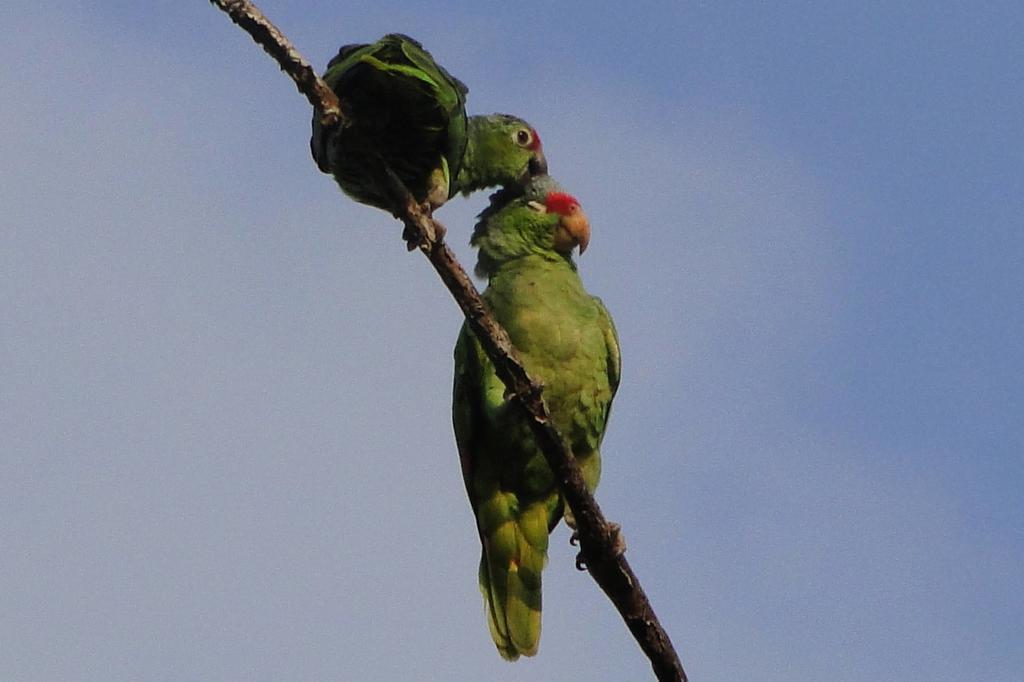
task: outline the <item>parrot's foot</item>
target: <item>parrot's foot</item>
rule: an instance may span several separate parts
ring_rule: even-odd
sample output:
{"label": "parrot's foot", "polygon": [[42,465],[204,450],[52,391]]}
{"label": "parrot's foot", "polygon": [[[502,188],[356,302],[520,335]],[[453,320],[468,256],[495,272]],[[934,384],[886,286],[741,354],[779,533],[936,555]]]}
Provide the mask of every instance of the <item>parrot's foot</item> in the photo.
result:
{"label": "parrot's foot", "polygon": [[406,225],[406,229],[401,230],[401,239],[406,240],[406,249],[409,251],[416,251],[424,241],[420,237],[420,233],[408,225]]}
{"label": "parrot's foot", "polygon": [[402,238],[406,243],[408,252],[412,252],[418,248],[420,241],[419,234],[408,226],[403,229]]}
{"label": "parrot's foot", "polygon": [[429,219],[425,226],[426,238],[422,238],[417,231],[406,224],[401,237],[406,241],[408,252],[424,246],[426,242],[439,243],[443,241],[446,231],[444,227],[432,219],[433,210],[443,202],[439,203],[429,200],[422,203],[417,203],[402,180],[395,172],[380,156],[375,156],[376,168],[386,189],[386,195],[391,203],[391,213],[396,219],[404,221],[417,210]]}
{"label": "parrot's foot", "polygon": [[[621,532],[621,525],[614,522],[607,522],[610,537],[612,546],[612,555],[616,558],[620,557],[626,552],[626,544],[623,536]],[[577,570],[584,571],[588,570],[582,550],[576,556],[575,563]],[[575,528],[574,523],[569,526],[574,529],[570,537],[570,545],[577,546],[579,542],[579,535]],[[569,524],[568,517],[565,521]]]}
{"label": "parrot's foot", "polygon": [[[429,202],[425,202],[419,205],[420,211],[431,220],[427,228],[431,233],[427,234],[427,239],[432,243],[442,243],[446,234],[446,228],[438,222],[432,220],[432,211],[437,207]],[[406,242],[408,251],[413,251],[420,247],[424,246],[425,240],[421,238],[417,231],[406,225],[403,231],[402,237]],[[405,216],[396,214],[395,217],[402,220]]]}

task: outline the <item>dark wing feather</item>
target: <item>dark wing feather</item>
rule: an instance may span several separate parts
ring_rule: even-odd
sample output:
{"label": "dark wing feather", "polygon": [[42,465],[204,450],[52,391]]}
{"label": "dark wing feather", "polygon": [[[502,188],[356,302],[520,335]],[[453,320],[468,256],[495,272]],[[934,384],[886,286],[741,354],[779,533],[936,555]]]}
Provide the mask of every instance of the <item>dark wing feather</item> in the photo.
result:
{"label": "dark wing feather", "polygon": [[442,156],[452,179],[457,172],[466,146],[465,86],[434,61],[418,42],[400,34],[391,34],[372,44],[343,46],[329,64],[324,80],[338,95],[346,123],[328,139],[314,117],[311,144],[313,156],[321,170],[333,173],[342,189],[359,201],[389,209],[389,195],[379,184],[375,170],[382,161],[394,170],[418,200],[423,201],[432,188],[432,174],[440,167]]}
{"label": "dark wing feather", "polygon": [[477,505],[472,487],[473,465],[473,455],[482,406],[482,379],[481,350],[471,331],[464,324],[460,332],[454,353],[455,366],[453,392],[453,422],[464,482],[475,515]]}

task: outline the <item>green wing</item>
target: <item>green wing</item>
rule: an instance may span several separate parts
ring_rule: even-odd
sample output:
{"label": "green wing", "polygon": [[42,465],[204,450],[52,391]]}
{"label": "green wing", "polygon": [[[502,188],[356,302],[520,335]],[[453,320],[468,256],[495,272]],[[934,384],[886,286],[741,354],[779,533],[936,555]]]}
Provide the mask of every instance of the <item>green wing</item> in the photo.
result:
{"label": "green wing", "polygon": [[521,441],[513,429],[494,425],[508,419],[509,407],[504,398],[504,388],[472,333],[464,325],[456,346],[453,406],[453,419],[464,480],[476,521],[482,549],[478,575],[479,587],[485,602],[490,633],[502,657],[511,660],[535,654],[539,643],[541,624],[541,572],[546,561],[552,502],[557,503],[557,499],[532,499],[518,490],[515,459],[516,441]]}
{"label": "green wing", "polygon": [[314,115],[311,149],[315,161],[322,171],[332,173],[342,190],[358,201],[385,209],[391,208],[389,196],[378,180],[381,164],[386,164],[401,178],[417,200],[440,204],[449,197],[466,148],[465,85],[444,70],[418,42],[402,34],[389,34],[373,44],[343,46],[329,64],[324,79],[339,97],[347,124],[328,137]]}
{"label": "green wing", "polygon": [[472,449],[475,426],[479,421],[482,400],[481,367],[483,360],[478,344],[464,323],[457,341],[454,353],[455,367],[453,393],[453,423],[464,481],[474,513],[476,513],[476,504],[471,485],[472,463]]}
{"label": "green wing", "polygon": [[609,384],[611,392],[605,417],[606,422],[612,399],[617,391],[621,376],[621,355],[618,335],[613,320],[599,297],[592,297],[598,309],[598,324],[603,333],[608,356],[607,361],[607,369]]}

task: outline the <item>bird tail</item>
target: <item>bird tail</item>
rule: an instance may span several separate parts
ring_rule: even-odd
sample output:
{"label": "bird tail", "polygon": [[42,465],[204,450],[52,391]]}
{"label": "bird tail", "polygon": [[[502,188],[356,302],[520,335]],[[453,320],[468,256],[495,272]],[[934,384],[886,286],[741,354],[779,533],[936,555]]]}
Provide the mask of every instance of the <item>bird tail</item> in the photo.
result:
{"label": "bird tail", "polygon": [[541,631],[541,572],[546,562],[548,539],[548,513],[544,503],[535,503],[520,514],[507,519],[487,534],[482,534],[484,546],[479,571],[480,590],[485,600],[489,629],[501,656],[511,662],[521,656],[532,656],[537,653]]}

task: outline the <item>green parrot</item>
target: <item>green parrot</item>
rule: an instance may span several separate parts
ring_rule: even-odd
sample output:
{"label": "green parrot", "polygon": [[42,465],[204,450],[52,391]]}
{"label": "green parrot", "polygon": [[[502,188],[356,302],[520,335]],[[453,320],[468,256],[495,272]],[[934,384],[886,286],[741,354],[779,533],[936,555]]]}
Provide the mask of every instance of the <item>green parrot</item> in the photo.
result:
{"label": "green parrot", "polygon": [[[475,228],[471,243],[479,248],[477,274],[490,280],[483,296],[494,316],[506,328],[522,362],[532,377],[541,383],[553,422],[567,440],[592,492],[600,477],[600,447],[622,366],[614,323],[600,300],[586,292],[570,254],[577,245],[582,253],[589,242],[589,224],[577,200],[544,175],[527,184],[523,196],[507,189],[496,193]],[[506,390],[473,333],[464,324],[455,348],[453,420],[464,479],[482,545],[478,584],[485,601],[490,631],[501,656],[508,660],[537,654],[541,627],[541,572],[546,560],[549,534],[567,511],[550,469],[520,408],[508,400]]]}
{"label": "green parrot", "polygon": [[546,173],[546,163],[539,135],[528,123],[518,118],[501,114],[467,117],[465,110],[466,86],[443,69],[418,42],[402,34],[389,34],[372,44],[344,45],[330,62],[323,78],[338,96],[346,123],[332,135],[327,135],[314,114],[310,150],[321,172],[332,174],[343,191],[357,201],[388,210],[392,209],[387,191],[379,184],[379,165],[386,164],[398,175],[418,202],[428,202],[433,210],[458,192],[466,194],[482,188],[525,184],[532,176]]}

